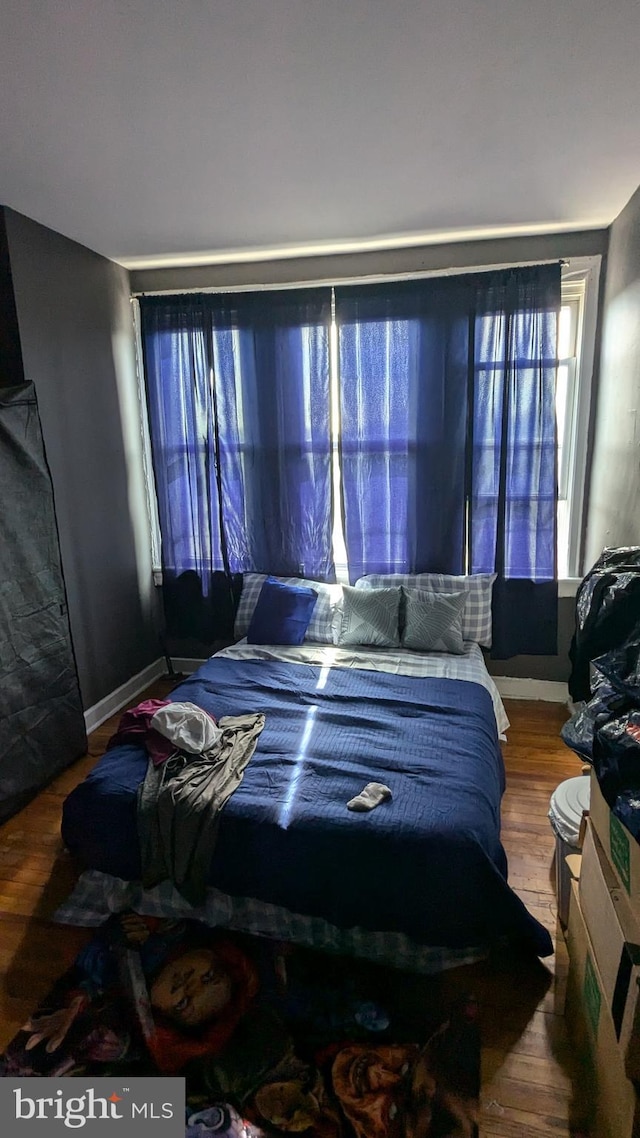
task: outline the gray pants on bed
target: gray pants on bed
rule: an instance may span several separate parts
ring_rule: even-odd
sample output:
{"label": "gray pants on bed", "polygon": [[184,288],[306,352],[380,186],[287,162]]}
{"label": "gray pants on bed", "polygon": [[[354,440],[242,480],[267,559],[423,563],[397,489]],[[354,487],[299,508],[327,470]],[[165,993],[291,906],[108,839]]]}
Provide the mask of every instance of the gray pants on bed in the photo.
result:
{"label": "gray pants on bed", "polygon": [[150,759],[145,779],[138,793],[137,816],[142,868],[142,884],[149,889],[168,878],[191,904],[199,904],[204,898],[222,808],[241,782],[246,767],[254,752],[257,740],[264,726],[265,718],[261,713],[222,718],[218,724],[222,731],[221,739],[211,752],[196,756],[179,753],[157,767]]}

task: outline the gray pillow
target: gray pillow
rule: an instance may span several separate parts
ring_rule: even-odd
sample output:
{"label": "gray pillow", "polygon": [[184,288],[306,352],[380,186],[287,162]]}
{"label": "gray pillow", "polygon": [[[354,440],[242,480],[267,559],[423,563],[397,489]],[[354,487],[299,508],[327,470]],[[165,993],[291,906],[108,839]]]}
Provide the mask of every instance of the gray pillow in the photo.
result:
{"label": "gray pillow", "polygon": [[339,645],[371,645],[387,647],[398,646],[400,642],[399,633],[399,612],[401,593],[400,587],[382,589],[360,590],[350,586],[343,586],[343,609],[341,627],[338,641]]}
{"label": "gray pillow", "polygon": [[403,647],[416,650],[464,654],[462,631],[463,616],[467,595],[463,592],[446,594],[426,592],[403,588],[404,600],[404,626],[401,643]]}
{"label": "gray pillow", "polygon": [[408,588],[449,595],[454,593],[463,592],[466,596],[466,604],[463,614],[462,631],[464,640],[474,641],[487,648],[491,647],[492,633],[492,588],[497,574],[478,574],[466,576],[431,573],[417,574],[369,574],[359,578],[356,584],[357,588],[377,588],[403,585]]}

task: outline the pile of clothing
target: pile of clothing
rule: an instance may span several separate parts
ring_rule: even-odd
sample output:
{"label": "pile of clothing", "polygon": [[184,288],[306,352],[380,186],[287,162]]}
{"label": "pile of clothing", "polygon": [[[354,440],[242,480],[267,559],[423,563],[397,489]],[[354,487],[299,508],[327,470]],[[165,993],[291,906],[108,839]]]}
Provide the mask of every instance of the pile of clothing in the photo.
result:
{"label": "pile of clothing", "polygon": [[220,812],[241,781],[265,722],[264,714],[248,714],[222,717],[217,724],[213,717],[193,703],[147,700],[125,713],[120,721],[117,733],[109,741],[108,749],[121,743],[138,742],[144,745],[149,756],[146,776],[138,792],[137,821],[142,863],[142,877],[144,888],[150,888],[169,879],[192,905],[200,904],[205,895],[208,875],[217,836]]}

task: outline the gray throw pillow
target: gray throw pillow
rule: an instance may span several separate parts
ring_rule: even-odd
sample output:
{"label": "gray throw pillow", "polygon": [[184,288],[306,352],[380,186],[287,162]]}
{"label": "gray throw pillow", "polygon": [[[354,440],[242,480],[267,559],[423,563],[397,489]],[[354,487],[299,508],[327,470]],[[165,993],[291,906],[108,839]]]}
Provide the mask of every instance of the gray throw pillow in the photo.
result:
{"label": "gray throw pillow", "polygon": [[466,593],[443,594],[403,589],[404,599],[404,626],[401,643],[403,647],[415,650],[464,654],[464,646],[462,634],[462,624],[466,598]]}
{"label": "gray throw pillow", "polygon": [[474,641],[487,648],[491,647],[492,635],[492,590],[497,574],[454,575],[433,573],[401,574],[369,574],[359,578],[356,584],[356,588],[386,588],[394,586],[404,586],[408,589],[444,594],[465,593],[466,602],[463,614],[462,628],[463,640]]}
{"label": "gray throw pillow", "polygon": [[338,641],[339,645],[370,645],[388,647],[398,646],[400,642],[399,633],[399,612],[401,593],[400,587],[382,589],[360,590],[350,586],[343,586],[343,609],[341,627]]}

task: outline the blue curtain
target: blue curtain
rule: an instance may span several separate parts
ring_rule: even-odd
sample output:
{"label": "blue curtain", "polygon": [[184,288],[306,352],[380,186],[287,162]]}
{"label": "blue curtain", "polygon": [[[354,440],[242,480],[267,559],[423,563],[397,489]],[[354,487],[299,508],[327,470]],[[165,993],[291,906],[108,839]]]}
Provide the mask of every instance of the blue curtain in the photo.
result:
{"label": "blue curtain", "polygon": [[144,298],[140,301],[144,361],[152,453],[162,547],[163,569],[167,575],[178,576],[186,571],[197,572],[206,593],[211,570],[225,568],[220,522],[210,350],[210,318],[205,302],[197,297],[173,297],[169,299]]}
{"label": "blue curtain", "polygon": [[557,580],[556,557],[557,498],[557,450],[555,400],[558,322],[561,298],[561,267],[557,264],[480,275],[476,280],[474,308],[474,374],[470,439],[472,461],[469,547],[471,572],[497,571],[498,577],[494,588],[492,656],[504,659],[519,653],[550,654],[557,653]]}
{"label": "blue curtain", "polygon": [[355,286],[335,290],[339,338],[342,490],[346,544],[351,580],[366,572],[497,572],[494,594],[494,655],[499,658],[522,652],[553,655],[557,651],[555,378],[557,326],[560,298],[560,266],[554,265],[375,286]]}
{"label": "blue curtain", "polygon": [[469,361],[469,290],[456,279],[336,288],[336,317],[339,339],[341,465],[345,538],[351,581],[368,572],[464,571],[466,437]]}
{"label": "blue curtain", "polygon": [[[557,265],[335,290],[339,345],[341,500],[351,581],[368,572],[497,572],[494,594],[494,656],[557,651],[555,373],[561,268]],[[192,574],[200,594],[209,595],[216,570],[229,574],[252,570],[332,580],[329,348],[330,291],[315,290],[146,298],[141,301],[144,356],[165,576],[168,581]]]}
{"label": "blue curtain", "polygon": [[224,295],[209,294],[141,299],[142,333],[153,459],[162,543],[163,567],[169,577],[194,571],[206,596],[212,572],[219,569],[228,574],[251,570],[332,579],[329,360],[330,291],[325,289]]}

